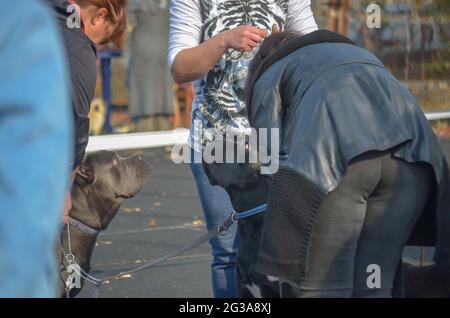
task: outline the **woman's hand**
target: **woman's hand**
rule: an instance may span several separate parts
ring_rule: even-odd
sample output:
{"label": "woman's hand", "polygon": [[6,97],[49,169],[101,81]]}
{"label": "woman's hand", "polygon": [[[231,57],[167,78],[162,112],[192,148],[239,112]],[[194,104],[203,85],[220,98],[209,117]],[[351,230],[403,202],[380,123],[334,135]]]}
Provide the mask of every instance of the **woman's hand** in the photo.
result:
{"label": "woman's hand", "polygon": [[218,34],[196,47],[183,50],[179,52],[174,61],[171,70],[174,80],[179,84],[199,79],[209,71],[217,62],[228,49],[232,48],[240,51],[250,51],[258,45],[261,40],[268,36],[268,33],[256,27],[246,25],[230,30],[224,31]]}
{"label": "woman's hand", "polygon": [[223,37],[227,49],[231,48],[240,51],[251,51],[258,46],[261,41],[268,36],[268,33],[265,31],[256,27],[248,25],[244,25],[233,29],[229,30],[223,32]]}

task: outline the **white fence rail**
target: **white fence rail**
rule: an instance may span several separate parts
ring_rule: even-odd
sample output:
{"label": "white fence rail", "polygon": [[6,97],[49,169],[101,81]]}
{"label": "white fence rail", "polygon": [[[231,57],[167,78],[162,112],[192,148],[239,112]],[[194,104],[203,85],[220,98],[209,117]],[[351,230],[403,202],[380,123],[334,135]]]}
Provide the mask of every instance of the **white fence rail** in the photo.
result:
{"label": "white fence rail", "polygon": [[[138,133],[116,134],[90,137],[89,143],[87,147],[87,153],[102,150],[130,150],[152,148],[168,146],[185,143],[188,141],[189,131],[186,129],[176,129],[178,130],[170,131]],[[427,119],[431,121],[446,119],[450,119],[450,111],[443,112],[434,112],[426,114]]]}
{"label": "white fence rail", "polygon": [[136,133],[118,134],[99,136],[93,136],[89,138],[89,142],[86,151],[88,153],[103,150],[130,150],[152,148],[168,146],[179,144],[187,143],[189,134],[187,129],[179,129],[172,131],[149,132],[143,133]]}
{"label": "white fence rail", "polygon": [[428,120],[432,121],[435,120],[450,119],[450,111],[443,111],[441,112],[435,112],[427,113],[425,114]]}

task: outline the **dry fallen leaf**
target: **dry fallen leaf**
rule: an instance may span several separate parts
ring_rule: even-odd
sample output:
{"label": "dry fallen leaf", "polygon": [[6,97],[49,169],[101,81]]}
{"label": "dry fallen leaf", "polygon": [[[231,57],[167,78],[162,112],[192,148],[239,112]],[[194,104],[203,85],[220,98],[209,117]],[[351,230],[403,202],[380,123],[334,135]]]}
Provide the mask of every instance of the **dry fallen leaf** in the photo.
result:
{"label": "dry fallen leaf", "polygon": [[161,202],[156,202],[152,204],[154,205],[152,206],[159,207],[161,206]]}
{"label": "dry fallen leaf", "polygon": [[141,260],[135,260],[134,263],[138,264],[144,262]]}
{"label": "dry fallen leaf", "polygon": [[195,220],[191,223],[194,225],[203,225],[203,221],[201,220]]}
{"label": "dry fallen leaf", "polygon": [[151,227],[157,226],[156,225],[156,220],[154,219],[150,219],[148,222],[148,226]]}
{"label": "dry fallen leaf", "polygon": [[122,276],[115,278],[118,279],[131,279],[134,277],[130,274],[125,274],[127,275],[122,275]]}
{"label": "dry fallen leaf", "polygon": [[141,212],[141,209],[138,207],[134,208],[125,208],[122,210],[126,213],[136,213]]}

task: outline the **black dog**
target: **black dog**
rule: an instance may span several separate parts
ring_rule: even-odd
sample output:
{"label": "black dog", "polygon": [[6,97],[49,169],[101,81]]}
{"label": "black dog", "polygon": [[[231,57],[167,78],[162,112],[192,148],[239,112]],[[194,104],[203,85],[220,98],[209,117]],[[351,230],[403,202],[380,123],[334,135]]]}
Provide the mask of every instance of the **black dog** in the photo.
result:
{"label": "black dog", "polygon": [[[94,249],[98,233],[106,229],[111,221],[115,216],[124,200],[135,196],[149,180],[150,174],[150,168],[140,156],[121,158],[117,153],[108,151],[102,151],[88,155],[84,160],[77,171],[72,190],[72,208],[69,213],[69,222],[68,226],[70,231],[71,247],[75,262],[88,274],[90,267],[90,259]],[[68,264],[64,254],[69,254],[67,226],[61,235],[62,246],[59,250],[60,278],[60,294],[62,298],[67,295],[65,287],[66,280],[69,276],[67,269]],[[72,288],[70,292],[70,297],[74,297],[80,292],[81,288]]]}
{"label": "black dog", "polygon": [[[264,176],[257,173],[259,169],[259,163],[249,164],[250,160],[250,147],[245,146],[244,163],[238,163],[237,150],[238,144],[233,140],[227,140],[223,137],[223,144],[224,150],[234,146],[234,163],[217,163],[203,164],[204,169],[211,184],[220,186],[225,189],[229,196],[234,209],[238,213],[250,210],[267,202],[267,196],[269,192],[271,181],[271,176]],[[256,261],[263,229],[264,219],[264,214],[259,214],[239,220],[238,225],[239,241],[236,265],[236,286],[239,297],[244,298],[278,298],[280,295],[280,286],[277,280],[273,280],[261,273],[258,273],[253,270]],[[294,297],[291,293],[283,288],[283,294],[287,297]],[[225,153],[223,153],[222,162],[226,160]]]}

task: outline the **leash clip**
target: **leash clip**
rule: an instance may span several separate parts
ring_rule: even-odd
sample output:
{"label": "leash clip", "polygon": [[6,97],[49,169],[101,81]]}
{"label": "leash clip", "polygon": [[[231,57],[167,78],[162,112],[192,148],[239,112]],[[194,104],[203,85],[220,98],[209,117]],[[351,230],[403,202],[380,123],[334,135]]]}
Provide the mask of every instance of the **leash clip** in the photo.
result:
{"label": "leash clip", "polygon": [[229,233],[229,231],[232,225],[238,222],[237,215],[235,211],[233,211],[227,219],[220,225],[219,225],[217,230],[219,235],[223,236]]}
{"label": "leash clip", "polygon": [[75,256],[71,253],[70,253],[65,256],[66,260],[69,265],[73,262],[74,262]]}

